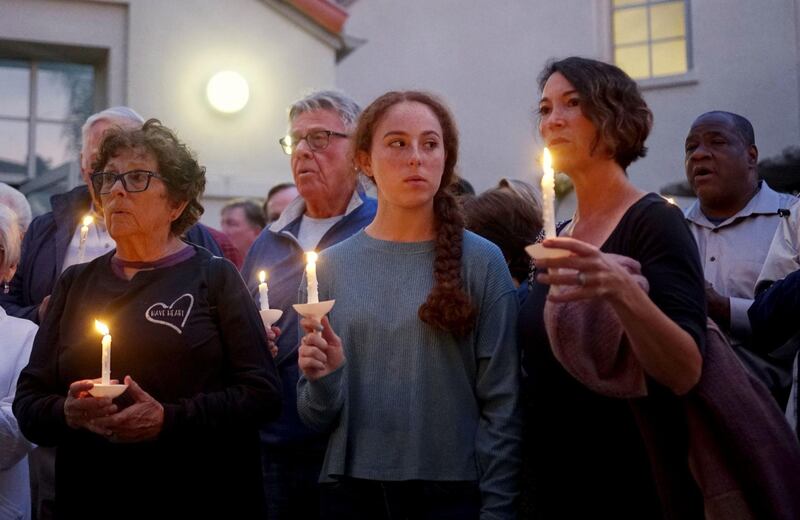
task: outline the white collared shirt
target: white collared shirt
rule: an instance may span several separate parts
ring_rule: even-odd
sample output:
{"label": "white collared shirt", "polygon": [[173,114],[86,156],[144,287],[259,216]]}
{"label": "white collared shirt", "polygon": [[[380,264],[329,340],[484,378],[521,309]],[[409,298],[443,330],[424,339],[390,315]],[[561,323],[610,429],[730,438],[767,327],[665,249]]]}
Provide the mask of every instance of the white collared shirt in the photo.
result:
{"label": "white collared shirt", "polygon": [[800,269],[800,202],[790,208],[790,214],[781,221],[774,235],[757,283],[759,285],[766,282],[774,282],[784,278],[789,274]]}
{"label": "white collared shirt", "polygon": [[719,224],[712,223],[701,211],[698,200],[685,211],[687,222],[696,240],[706,279],[719,294],[730,298],[731,341],[739,344],[750,335],[750,324],[747,312],[753,300],[755,284],[763,265],[775,231],[782,219],[777,210],[790,208],[798,199],[790,194],[776,192],[761,181],[759,190],[739,212]]}

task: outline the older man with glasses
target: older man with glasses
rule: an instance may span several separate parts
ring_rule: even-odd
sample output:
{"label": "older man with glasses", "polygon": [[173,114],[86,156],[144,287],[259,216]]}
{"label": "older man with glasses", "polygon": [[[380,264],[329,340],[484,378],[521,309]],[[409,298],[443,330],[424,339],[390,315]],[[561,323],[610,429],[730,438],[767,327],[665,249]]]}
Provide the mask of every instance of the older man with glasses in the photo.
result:
{"label": "older man with glasses", "polygon": [[349,237],[364,228],[375,217],[376,202],[358,190],[358,175],[349,157],[350,134],[356,125],[360,109],[353,100],[336,91],[318,91],[294,103],[289,109],[289,134],[280,140],[284,152],[290,156],[292,174],[300,196],[285,209],[280,218],[267,227],[253,244],[245,260],[242,273],[254,297],[258,294],[258,271],[268,271],[270,306],[285,311],[277,326],[282,331],[277,339],[276,363],[282,380],[284,406],[281,418],[262,430],[262,441],[265,484],[270,519],[315,518],[319,513],[317,482],[328,436],[308,429],[299,419],[296,407],[296,385],[299,377],[297,361],[298,335],[298,317],[291,305],[297,303],[304,267],[304,252],[323,250]]}

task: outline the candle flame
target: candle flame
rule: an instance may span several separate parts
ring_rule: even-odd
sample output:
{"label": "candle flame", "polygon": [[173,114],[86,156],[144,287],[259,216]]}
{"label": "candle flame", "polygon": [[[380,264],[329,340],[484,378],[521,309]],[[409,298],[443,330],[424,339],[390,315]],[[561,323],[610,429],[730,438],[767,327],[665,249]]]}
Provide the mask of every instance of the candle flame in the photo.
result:
{"label": "candle flame", "polygon": [[316,252],[312,251],[305,253],[307,263],[315,263],[317,260],[318,256]]}
{"label": "candle flame", "polygon": [[265,283],[267,278],[267,274],[265,270],[261,270],[258,274],[258,278],[260,283]]}
{"label": "candle flame", "polygon": [[542,161],[543,165],[543,168],[545,175],[554,176],[554,171],[552,165],[552,157],[551,153],[547,147],[545,147],[543,153],[543,157]]}
{"label": "candle flame", "polygon": [[103,335],[108,335],[111,333],[110,332],[107,326],[103,323],[97,320],[95,320],[95,327],[98,332],[99,332]]}
{"label": "candle flame", "polygon": [[94,219],[93,216],[89,215],[87,215],[83,217],[82,222],[83,226],[88,226],[92,224]]}

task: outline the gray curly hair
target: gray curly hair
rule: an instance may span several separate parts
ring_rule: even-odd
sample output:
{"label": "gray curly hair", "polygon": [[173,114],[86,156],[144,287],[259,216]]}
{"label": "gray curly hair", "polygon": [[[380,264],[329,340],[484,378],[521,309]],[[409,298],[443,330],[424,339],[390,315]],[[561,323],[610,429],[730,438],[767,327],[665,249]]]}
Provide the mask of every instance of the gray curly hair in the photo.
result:
{"label": "gray curly hair", "polygon": [[322,90],[313,92],[292,104],[289,108],[288,118],[290,123],[301,114],[312,111],[319,110],[332,110],[336,112],[349,132],[354,130],[361,112],[361,108],[353,99],[338,91],[332,90]]}

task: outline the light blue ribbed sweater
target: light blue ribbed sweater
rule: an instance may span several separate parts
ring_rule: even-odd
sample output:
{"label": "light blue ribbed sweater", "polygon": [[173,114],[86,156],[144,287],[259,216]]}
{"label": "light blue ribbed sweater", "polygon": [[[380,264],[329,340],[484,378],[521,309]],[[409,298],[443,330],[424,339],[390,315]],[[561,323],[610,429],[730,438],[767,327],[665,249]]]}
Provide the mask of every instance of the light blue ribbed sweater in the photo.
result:
{"label": "light blue ribbed sweater", "polygon": [[298,386],[298,409],[301,419],[312,428],[331,432],[321,478],[323,482],[339,475],[376,480],[479,480],[482,496],[482,519],[515,518],[514,503],[518,488],[521,428],[517,410],[519,382],[519,358],[516,340],[517,297],[505,262],[497,246],[469,232],[464,233],[462,274],[468,295],[479,311],[476,325],[470,336],[460,339],[423,323],[416,314],[433,285],[434,242],[402,243],[373,239],[363,231],[323,252],[317,266],[321,300],[335,298],[336,304],[330,315],[332,326],[342,340],[347,361],[338,370],[312,383],[301,377]]}

